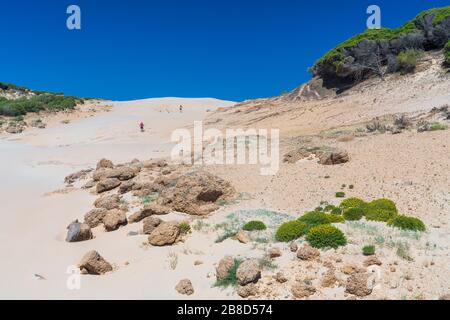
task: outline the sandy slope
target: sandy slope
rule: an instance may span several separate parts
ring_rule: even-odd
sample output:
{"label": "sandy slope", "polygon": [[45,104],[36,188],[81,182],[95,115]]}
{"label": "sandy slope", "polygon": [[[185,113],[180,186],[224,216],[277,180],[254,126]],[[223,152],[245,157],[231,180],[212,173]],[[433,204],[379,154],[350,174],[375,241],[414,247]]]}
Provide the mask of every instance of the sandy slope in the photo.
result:
{"label": "sandy slope", "polygon": [[[162,284],[176,281],[165,260],[167,252],[157,253],[154,258],[149,258],[150,251],[140,247],[145,237],[126,237],[127,231],[137,231],[137,226],[131,226],[95,239],[90,243],[70,244],[65,242],[65,228],[73,219],[81,218],[85,212],[89,211],[95,198],[84,191],[76,190],[72,192],[66,190],[60,193],[54,191],[62,188],[64,176],[75,171],[94,166],[98,159],[106,157],[116,162],[129,161],[135,158],[147,159],[166,155],[170,147],[170,134],[174,129],[191,125],[194,120],[202,120],[210,108],[231,106],[233,102],[210,99],[189,99],[165,98],[126,102],[114,102],[112,110],[87,119],[75,121],[67,125],[59,125],[43,130],[35,129],[16,136],[4,136],[0,141],[0,175],[2,179],[0,190],[1,197],[0,254],[2,258],[1,274],[5,275],[0,281],[0,298],[164,298],[173,297],[173,290],[161,291]],[[84,254],[90,249],[97,249],[120,268],[127,260],[131,266],[103,278],[83,277],[82,290],[70,292],[65,285],[68,278],[67,269],[71,264],[76,264]],[[146,124],[146,133],[139,132],[138,125],[141,120]],[[180,259],[180,264],[185,263],[192,265],[193,261]],[[47,280],[37,280],[34,274],[42,275]],[[183,114],[178,111],[180,103],[184,106]]]}

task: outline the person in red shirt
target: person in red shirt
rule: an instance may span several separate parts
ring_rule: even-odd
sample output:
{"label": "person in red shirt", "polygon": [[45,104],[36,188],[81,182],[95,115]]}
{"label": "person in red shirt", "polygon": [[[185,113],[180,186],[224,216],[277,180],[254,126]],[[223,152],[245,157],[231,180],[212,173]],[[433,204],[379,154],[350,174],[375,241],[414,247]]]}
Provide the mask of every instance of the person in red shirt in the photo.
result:
{"label": "person in red shirt", "polygon": [[139,125],[141,132],[144,132],[144,124],[142,121]]}

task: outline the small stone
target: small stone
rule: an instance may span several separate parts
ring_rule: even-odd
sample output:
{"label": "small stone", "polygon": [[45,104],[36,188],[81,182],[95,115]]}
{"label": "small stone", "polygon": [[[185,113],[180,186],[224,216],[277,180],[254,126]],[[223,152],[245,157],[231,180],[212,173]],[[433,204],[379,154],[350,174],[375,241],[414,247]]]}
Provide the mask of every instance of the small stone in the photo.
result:
{"label": "small stone", "polygon": [[282,256],[282,252],[280,248],[276,247],[271,247],[273,248],[270,248],[268,252],[269,258],[271,258],[272,259],[277,258]]}
{"label": "small stone", "polygon": [[302,299],[307,298],[316,293],[316,289],[311,285],[308,285],[304,283],[298,282],[291,287],[291,292],[295,298],[300,299]]}
{"label": "small stone", "polygon": [[240,230],[233,238],[241,243],[246,244],[250,242],[250,238],[247,232],[243,230]]}
{"label": "small stone", "polygon": [[302,260],[307,261],[313,260],[319,257],[320,255],[320,251],[314,248],[309,245],[305,245],[297,250],[297,257]]}
{"label": "small stone", "polygon": [[228,275],[230,269],[233,267],[234,263],[234,259],[230,256],[225,256],[224,258],[220,260],[218,265],[216,269],[216,274],[217,280],[221,280],[225,279]]}
{"label": "small stone", "polygon": [[175,286],[176,291],[183,295],[191,295],[194,293],[194,289],[192,284],[190,280],[188,279],[183,279]]}
{"label": "small stone", "polygon": [[288,280],[285,275],[281,272],[278,272],[274,277],[275,280],[279,283],[286,283]]}
{"label": "small stone", "polygon": [[290,248],[291,252],[297,252],[298,248],[298,247],[297,243],[293,242],[292,244],[291,242]]}
{"label": "small stone", "polygon": [[255,283],[260,279],[261,275],[261,269],[259,264],[256,260],[252,259],[251,260],[247,260],[242,263],[238,268],[236,272],[236,277],[238,281],[238,283],[242,286],[244,286],[250,283]]}
{"label": "small stone", "polygon": [[366,267],[375,266],[373,265],[381,266],[382,264],[382,262],[375,256],[370,256],[364,261],[363,265]]}
{"label": "small stone", "polygon": [[257,287],[254,283],[250,283],[250,284],[243,286],[239,287],[238,291],[237,292],[239,296],[243,298],[247,298],[251,296],[256,296],[258,293]]}

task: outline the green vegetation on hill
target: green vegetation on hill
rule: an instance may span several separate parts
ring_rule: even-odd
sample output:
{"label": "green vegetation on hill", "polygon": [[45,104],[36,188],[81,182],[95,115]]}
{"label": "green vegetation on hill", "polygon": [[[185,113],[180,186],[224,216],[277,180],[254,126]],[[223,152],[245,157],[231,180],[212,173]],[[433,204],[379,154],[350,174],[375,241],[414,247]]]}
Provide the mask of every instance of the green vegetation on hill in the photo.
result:
{"label": "green vegetation on hill", "polygon": [[70,109],[74,109],[78,101],[81,101],[77,98],[68,96],[45,94],[41,94],[35,96],[27,97],[11,100],[4,98],[0,97],[0,116],[7,116],[14,117],[24,115],[30,112],[51,111],[57,111]]}
{"label": "green vegetation on hill", "polygon": [[352,47],[364,40],[368,40],[380,42],[383,41],[388,41],[408,34],[422,32],[416,28],[416,22],[423,17],[429,14],[435,14],[433,21],[433,25],[438,25],[446,18],[450,16],[450,6],[447,7],[437,8],[427,10],[419,14],[417,17],[398,28],[392,29],[387,28],[377,29],[369,29],[359,34],[354,36],[340,44],[328,52],[316,62],[316,66],[326,63],[333,64],[338,69],[340,65],[344,63],[343,59],[345,58],[341,52],[344,49]]}
{"label": "green vegetation on hill", "polygon": [[444,49],[444,55],[446,63],[450,65],[450,39],[445,46]]}

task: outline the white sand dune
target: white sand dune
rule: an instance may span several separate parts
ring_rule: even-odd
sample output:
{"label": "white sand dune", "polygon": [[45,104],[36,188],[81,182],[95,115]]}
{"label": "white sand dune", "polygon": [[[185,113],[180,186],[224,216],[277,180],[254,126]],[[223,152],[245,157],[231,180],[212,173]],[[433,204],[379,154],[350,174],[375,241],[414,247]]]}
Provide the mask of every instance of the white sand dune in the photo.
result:
{"label": "white sand dune", "polygon": [[[160,98],[126,102],[113,102],[111,112],[100,113],[94,117],[42,130],[33,130],[0,139],[0,175],[2,179],[0,190],[1,199],[0,254],[2,258],[0,288],[0,299],[96,299],[105,298],[142,299],[175,298],[174,286],[183,276],[182,271],[188,267],[181,267],[171,271],[165,258],[170,250],[180,251],[187,248],[144,250],[141,245],[145,238],[125,236],[130,231],[138,231],[139,225],[129,226],[87,242],[72,244],[65,242],[65,228],[71,221],[81,218],[85,212],[89,211],[95,198],[86,192],[78,190],[67,193],[50,193],[63,187],[63,179],[68,174],[87,167],[93,167],[99,159],[105,157],[117,162],[130,161],[135,158],[148,159],[167,155],[171,147],[170,133],[175,129],[192,125],[194,120],[203,120],[208,109],[231,106],[234,102],[209,99]],[[86,252],[93,249],[97,250],[118,267],[118,271],[104,277],[83,276],[80,290],[68,290],[66,283],[69,276],[66,268],[77,263]],[[179,265],[188,264],[192,268],[196,255],[191,255],[179,259]],[[209,279],[192,279],[199,286],[210,286]],[[146,133],[140,133],[138,125],[142,120],[146,125]],[[199,267],[211,268],[212,262]],[[178,112],[180,103],[184,108],[183,113]],[[216,290],[217,297],[226,294]],[[214,298],[215,296],[200,296],[196,298]],[[46,280],[40,280],[34,274],[42,276]],[[213,260],[219,257],[212,255],[208,258]],[[210,290],[197,290],[206,294]],[[131,264],[125,267],[125,261]],[[201,244],[209,241],[200,240]],[[202,249],[200,244],[196,249]]]}

